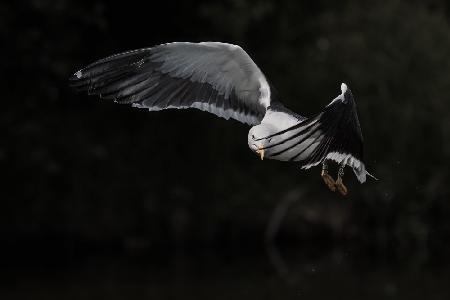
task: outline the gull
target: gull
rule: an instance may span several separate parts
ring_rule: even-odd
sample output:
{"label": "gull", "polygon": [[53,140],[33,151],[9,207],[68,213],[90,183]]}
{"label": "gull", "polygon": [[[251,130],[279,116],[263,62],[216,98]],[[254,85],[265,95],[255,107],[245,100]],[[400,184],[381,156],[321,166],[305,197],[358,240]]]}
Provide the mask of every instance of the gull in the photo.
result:
{"label": "gull", "polygon": [[[341,93],[335,98],[319,113],[311,117],[305,117],[290,110],[272,96],[270,86],[265,76],[251,58],[240,46],[218,42],[174,42],[117,54],[101,59],[74,73],[69,82],[76,90],[81,91],[120,103],[155,111],[166,109],[178,109],[193,108],[209,112],[225,119],[233,119],[251,126],[248,135],[248,147],[261,158],[297,162],[303,170],[322,164],[321,177],[331,191],[339,191],[343,196],[349,192],[343,182],[344,167],[351,167],[360,183],[364,183],[367,175],[377,179],[367,172],[363,160],[363,139],[354,96],[346,83],[341,83]],[[328,165],[331,160],[339,166],[336,181],[328,172]]]}

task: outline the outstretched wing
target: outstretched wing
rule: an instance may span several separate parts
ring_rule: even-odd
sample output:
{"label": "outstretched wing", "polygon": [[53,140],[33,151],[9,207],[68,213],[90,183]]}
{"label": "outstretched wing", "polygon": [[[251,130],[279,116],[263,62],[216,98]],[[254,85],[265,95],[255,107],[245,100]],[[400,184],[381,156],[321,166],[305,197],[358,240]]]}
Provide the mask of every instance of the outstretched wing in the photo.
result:
{"label": "outstretched wing", "polygon": [[344,83],[341,87],[342,93],[329,104],[322,112],[311,118],[306,119],[287,129],[272,135],[264,138],[268,140],[265,153],[268,158],[282,160],[297,161],[301,163],[302,168],[307,169],[320,163],[327,159],[333,160],[340,164],[343,163],[352,167],[359,181],[364,183],[367,173],[363,161],[363,139],[357,114],[356,105],[352,93]]}
{"label": "outstretched wing", "polygon": [[173,108],[195,108],[212,113],[220,117],[227,119],[231,118],[250,125],[255,125],[260,123],[270,103],[270,88],[264,75],[246,52],[239,46],[224,43],[212,42],[196,43],[176,42],[138,50],[126,52],[108,57],[95,62],[75,73],[70,79],[71,85],[79,90],[121,103],[130,103],[134,106],[148,109],[152,111]]}

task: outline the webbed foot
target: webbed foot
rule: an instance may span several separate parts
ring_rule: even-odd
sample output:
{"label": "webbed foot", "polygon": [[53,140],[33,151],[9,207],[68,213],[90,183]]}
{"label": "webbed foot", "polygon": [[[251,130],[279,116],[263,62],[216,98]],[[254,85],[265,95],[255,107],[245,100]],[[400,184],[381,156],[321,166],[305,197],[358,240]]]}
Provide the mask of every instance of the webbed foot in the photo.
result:
{"label": "webbed foot", "polygon": [[337,180],[336,181],[335,185],[338,191],[344,196],[346,196],[348,192],[348,191],[347,187],[343,184],[342,178],[338,176]]}
{"label": "webbed foot", "polygon": [[321,176],[323,180],[329,189],[333,192],[336,190],[335,183],[334,179],[328,174],[328,170],[326,162],[324,162],[322,168]]}

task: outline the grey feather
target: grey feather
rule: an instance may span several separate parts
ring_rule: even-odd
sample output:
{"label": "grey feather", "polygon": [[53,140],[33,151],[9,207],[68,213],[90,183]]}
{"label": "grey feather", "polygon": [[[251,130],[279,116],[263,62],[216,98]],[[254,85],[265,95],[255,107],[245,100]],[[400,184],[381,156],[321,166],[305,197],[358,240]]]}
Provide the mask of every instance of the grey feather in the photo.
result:
{"label": "grey feather", "polygon": [[270,88],[264,75],[246,52],[238,46],[224,43],[212,42],[196,43],[176,42],[114,55],[98,61],[75,73],[71,80],[72,85],[79,90],[86,90],[90,94],[99,95],[103,98],[112,99],[120,103],[132,103],[134,107],[147,108],[152,111],[173,108],[194,108],[209,112],[226,119],[231,118],[250,125],[259,124],[264,116],[267,108],[270,104]]}

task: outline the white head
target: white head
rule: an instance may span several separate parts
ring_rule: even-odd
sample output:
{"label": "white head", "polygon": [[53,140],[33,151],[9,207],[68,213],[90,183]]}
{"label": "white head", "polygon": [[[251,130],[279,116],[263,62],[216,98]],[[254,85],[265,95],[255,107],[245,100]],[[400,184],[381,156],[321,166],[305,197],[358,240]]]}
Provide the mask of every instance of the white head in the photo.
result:
{"label": "white head", "polygon": [[[249,130],[248,137],[248,145],[251,150],[256,153],[256,152],[259,148],[263,148],[267,146],[268,142],[268,140],[262,138],[266,137],[274,133],[274,132],[270,125],[261,123],[261,124],[254,126]],[[260,139],[262,140],[257,140]]]}

